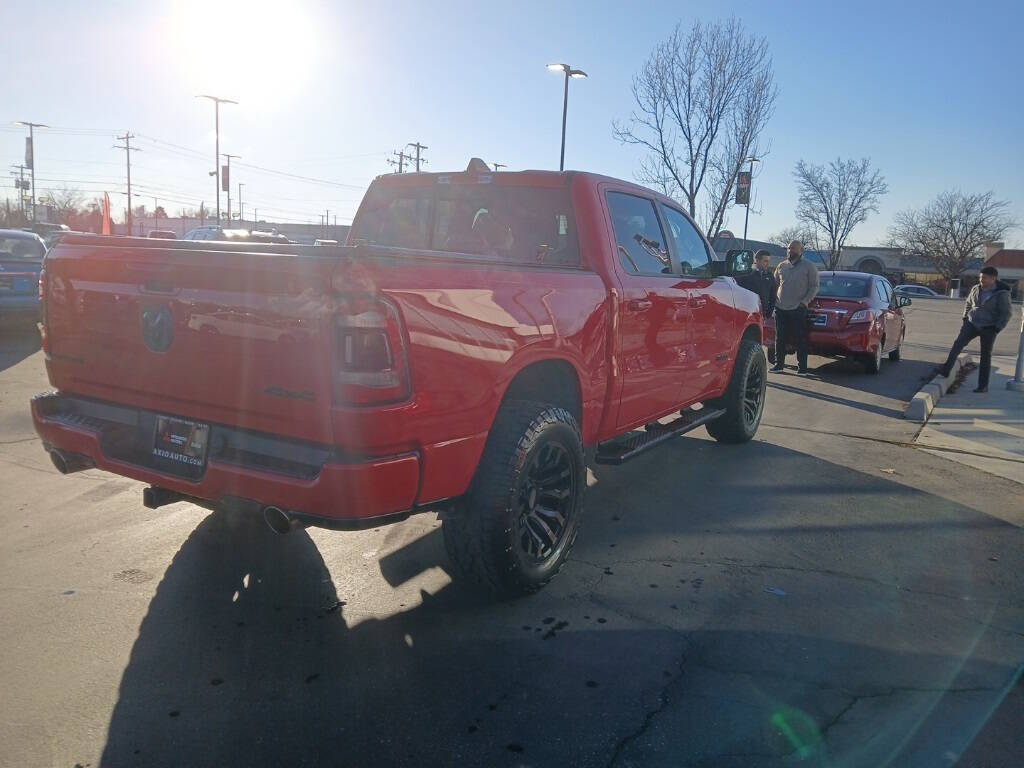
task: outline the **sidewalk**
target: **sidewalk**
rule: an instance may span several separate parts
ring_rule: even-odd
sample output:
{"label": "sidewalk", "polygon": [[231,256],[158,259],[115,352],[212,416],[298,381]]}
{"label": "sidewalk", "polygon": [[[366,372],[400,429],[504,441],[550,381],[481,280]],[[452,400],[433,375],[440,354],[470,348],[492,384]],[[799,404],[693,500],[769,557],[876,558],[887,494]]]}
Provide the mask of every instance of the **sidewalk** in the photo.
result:
{"label": "sidewalk", "polygon": [[[918,447],[936,455],[1024,484],[1024,393],[1006,389],[1006,382],[1013,378],[1016,356],[994,355],[988,393],[976,394],[971,391],[977,386],[978,370],[971,372],[956,392],[946,394],[934,409],[930,418],[915,440]],[[946,450],[928,450],[929,447]]]}

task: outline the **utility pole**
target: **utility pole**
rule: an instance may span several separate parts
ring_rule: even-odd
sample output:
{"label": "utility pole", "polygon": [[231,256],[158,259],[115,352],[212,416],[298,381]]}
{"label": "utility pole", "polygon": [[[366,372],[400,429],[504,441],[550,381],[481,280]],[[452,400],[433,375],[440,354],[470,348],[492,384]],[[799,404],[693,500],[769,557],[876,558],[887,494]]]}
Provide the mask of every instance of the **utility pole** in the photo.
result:
{"label": "utility pole", "polygon": [[215,171],[209,175],[216,175],[216,203],[217,209],[216,214],[218,226],[220,224],[221,212],[219,203],[221,187],[220,172],[219,129],[219,107],[221,103],[237,104],[239,102],[210,95],[199,95],[195,98],[205,98],[214,102],[215,106]]}
{"label": "utility pole", "polygon": [[244,227],[244,211],[242,197],[242,187],[245,185],[242,183],[238,183],[238,190],[239,212],[239,224]]}
{"label": "utility pole", "polygon": [[154,197],[154,229],[159,229],[159,210],[158,201],[156,197]]}
{"label": "utility pole", "polygon": [[230,162],[232,158],[238,159],[242,156],[223,153],[222,155],[227,161],[226,168],[224,174],[224,186],[227,193],[227,212],[228,224],[230,227],[232,212],[230,194]]}
{"label": "utility pole", "polygon": [[509,167],[505,164],[496,163],[496,162],[492,164],[495,172],[499,171],[502,168]]}
{"label": "utility pole", "polygon": [[126,221],[127,234],[131,236],[132,218],[131,189],[130,158],[132,150],[137,151],[142,151],[137,148],[131,147],[130,142],[134,135],[128,132],[123,136],[117,136],[117,140],[124,141],[124,145],[115,145],[113,148],[125,150],[126,154],[127,190],[127,199],[128,203]]}
{"label": "utility pole", "polygon": [[749,210],[752,197],[752,192],[753,166],[755,162],[760,162],[760,159],[752,156],[745,158],[749,163],[750,184],[748,188],[748,193],[745,215],[743,243],[742,248],[746,251],[747,234],[747,230],[749,218]]}
{"label": "utility pole", "polygon": [[20,205],[21,218],[23,223],[27,221],[25,214],[25,196],[24,192],[28,188],[24,179],[24,171],[27,167],[24,165],[18,165],[12,164],[11,167],[19,169],[20,177],[16,180],[18,184],[18,197]]}
{"label": "utility pole", "polygon": [[427,161],[425,159],[421,159],[421,151],[430,148],[421,144],[418,142],[407,144],[407,147],[413,147],[415,150],[415,164],[416,172],[420,172],[421,166],[421,162],[426,165]]}
{"label": "utility pole", "polygon": [[392,153],[398,160],[387,159],[387,163],[398,168],[397,173],[402,174],[404,170],[405,161],[413,159],[411,155],[407,155],[402,151],[396,151]]}
{"label": "utility pole", "polygon": [[325,220],[324,235],[325,239],[329,239],[330,235],[330,216],[329,209],[325,209]]}
{"label": "utility pole", "polygon": [[36,198],[35,191],[35,174],[34,151],[34,127],[48,128],[48,125],[36,123],[28,121],[18,121],[18,124],[28,127],[30,132],[28,139],[28,144],[26,150],[26,165],[31,171],[32,222],[36,222],[35,205]]}

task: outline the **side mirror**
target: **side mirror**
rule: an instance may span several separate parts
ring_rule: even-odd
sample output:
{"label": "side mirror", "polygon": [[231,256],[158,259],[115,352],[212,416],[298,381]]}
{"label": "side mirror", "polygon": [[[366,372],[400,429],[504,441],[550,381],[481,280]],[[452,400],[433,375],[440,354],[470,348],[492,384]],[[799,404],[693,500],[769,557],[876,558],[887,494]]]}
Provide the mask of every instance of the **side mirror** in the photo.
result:
{"label": "side mirror", "polygon": [[897,297],[897,307],[901,308],[912,304],[912,300],[907,296],[902,295]]}
{"label": "side mirror", "polygon": [[747,274],[753,271],[754,254],[753,250],[744,250],[734,249],[727,252],[726,263],[727,274],[735,277]]}

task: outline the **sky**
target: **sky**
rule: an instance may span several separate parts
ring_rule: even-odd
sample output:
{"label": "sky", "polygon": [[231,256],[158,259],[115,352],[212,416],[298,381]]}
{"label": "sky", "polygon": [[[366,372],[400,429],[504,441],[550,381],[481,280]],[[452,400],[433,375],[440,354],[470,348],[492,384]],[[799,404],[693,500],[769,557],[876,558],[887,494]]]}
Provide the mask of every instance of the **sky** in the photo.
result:
{"label": "sky", "polygon": [[[631,79],[674,26],[739,17],[750,32],[768,39],[779,93],[775,113],[762,138],[771,148],[756,171],[749,229],[751,239],[763,239],[796,221],[795,162],[868,157],[890,186],[878,212],[853,231],[849,244],[882,245],[896,211],[923,205],[945,188],[992,192],[1011,203],[1012,216],[1024,224],[1024,115],[1020,45],[1024,6],[1019,0],[962,2],[679,2],[319,2],[312,0],[174,0],[162,3],[39,0],[2,4],[0,27],[8,32],[0,52],[0,153],[5,165],[22,163],[25,131],[16,120],[46,123],[35,135],[37,194],[67,186],[91,198],[108,191],[116,212],[125,206],[125,155],[113,137],[134,132],[132,164],[133,203],[151,209],[155,199],[170,214],[215,202],[213,105],[194,96],[207,92],[240,102],[221,107],[220,151],[232,154],[232,205],[236,213],[239,181],[247,219],[255,206],[262,220],[318,222],[326,209],[341,223],[349,222],[365,189],[375,176],[390,172],[391,153],[417,141],[427,146],[425,171],[461,170],[473,155],[511,170],[558,168],[563,80],[544,65],[564,61],[590,75],[570,83],[565,166],[632,180],[642,154],[616,141],[611,125],[632,111]],[[743,208],[732,208],[727,226],[738,234],[743,229]],[[1008,235],[1007,246],[1024,247],[1024,227]]]}

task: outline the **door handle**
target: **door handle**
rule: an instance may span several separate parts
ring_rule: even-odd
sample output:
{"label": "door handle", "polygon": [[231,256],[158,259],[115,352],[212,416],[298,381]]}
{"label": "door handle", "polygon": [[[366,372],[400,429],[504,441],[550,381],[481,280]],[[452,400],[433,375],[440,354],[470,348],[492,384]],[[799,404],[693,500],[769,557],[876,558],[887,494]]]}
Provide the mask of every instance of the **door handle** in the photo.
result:
{"label": "door handle", "polygon": [[641,312],[649,310],[653,307],[653,302],[649,299],[633,299],[628,302],[628,309],[635,312]]}

